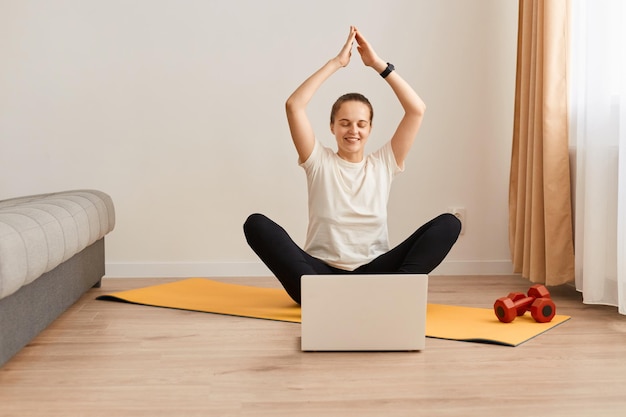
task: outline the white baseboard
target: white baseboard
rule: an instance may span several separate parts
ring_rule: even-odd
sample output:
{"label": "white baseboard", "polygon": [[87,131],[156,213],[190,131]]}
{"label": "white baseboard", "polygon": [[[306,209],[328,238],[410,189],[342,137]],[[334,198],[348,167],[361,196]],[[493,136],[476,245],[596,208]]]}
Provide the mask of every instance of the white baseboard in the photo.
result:
{"label": "white baseboard", "polygon": [[[138,277],[155,278],[222,277],[272,276],[272,274],[266,266],[260,262],[177,262],[129,263],[109,262],[105,264],[107,278],[134,278]],[[510,260],[500,261],[445,261],[430,274],[432,275],[513,275],[513,268]]]}
{"label": "white baseboard", "polygon": [[514,275],[512,262],[509,260],[496,260],[492,261],[445,261],[436,268],[430,275],[441,275],[445,276],[452,275]]}
{"label": "white baseboard", "polygon": [[126,277],[130,278],[139,277],[159,278],[168,277],[176,278],[197,277],[224,277],[271,276],[272,274],[266,266],[260,262],[164,262],[142,263],[119,263],[111,262],[105,264],[106,272],[105,277],[112,278]]}

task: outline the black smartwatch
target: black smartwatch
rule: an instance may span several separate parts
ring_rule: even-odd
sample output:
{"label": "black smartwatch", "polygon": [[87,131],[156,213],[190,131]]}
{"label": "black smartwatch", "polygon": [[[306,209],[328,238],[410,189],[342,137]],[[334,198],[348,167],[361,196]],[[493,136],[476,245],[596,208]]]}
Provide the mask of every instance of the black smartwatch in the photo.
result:
{"label": "black smartwatch", "polygon": [[380,74],[382,78],[386,78],[395,68],[393,64],[389,63],[387,63],[387,65],[386,69],[382,72]]}

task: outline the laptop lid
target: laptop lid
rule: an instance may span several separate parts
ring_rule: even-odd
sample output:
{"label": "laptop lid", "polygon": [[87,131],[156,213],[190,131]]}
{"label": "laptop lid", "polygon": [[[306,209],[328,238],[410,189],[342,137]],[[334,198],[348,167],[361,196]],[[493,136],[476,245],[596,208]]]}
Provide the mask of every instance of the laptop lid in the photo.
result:
{"label": "laptop lid", "polygon": [[345,275],[304,275],[301,280],[301,350],[306,351],[400,351],[423,350],[425,345],[425,334],[428,282],[428,274],[414,274],[366,275],[347,274]]}

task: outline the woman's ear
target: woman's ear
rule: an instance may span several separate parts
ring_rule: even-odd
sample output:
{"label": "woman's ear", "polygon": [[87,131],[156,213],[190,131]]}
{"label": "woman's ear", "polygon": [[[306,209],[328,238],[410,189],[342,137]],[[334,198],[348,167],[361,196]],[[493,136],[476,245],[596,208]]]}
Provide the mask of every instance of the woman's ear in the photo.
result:
{"label": "woman's ear", "polygon": [[330,125],[330,130],[333,135],[334,135],[334,123],[331,122]]}

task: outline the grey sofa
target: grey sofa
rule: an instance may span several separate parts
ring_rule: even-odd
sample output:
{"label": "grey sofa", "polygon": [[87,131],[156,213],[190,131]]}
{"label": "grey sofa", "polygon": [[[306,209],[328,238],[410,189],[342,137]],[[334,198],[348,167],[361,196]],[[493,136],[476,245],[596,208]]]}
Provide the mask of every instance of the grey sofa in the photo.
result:
{"label": "grey sofa", "polygon": [[115,213],[111,196],[96,190],[74,190],[15,198],[0,201],[0,367],[4,364],[92,287],[99,285],[104,273],[104,236],[114,229]]}

